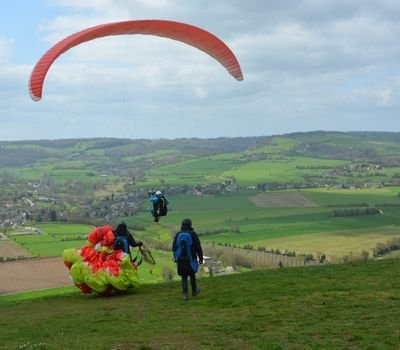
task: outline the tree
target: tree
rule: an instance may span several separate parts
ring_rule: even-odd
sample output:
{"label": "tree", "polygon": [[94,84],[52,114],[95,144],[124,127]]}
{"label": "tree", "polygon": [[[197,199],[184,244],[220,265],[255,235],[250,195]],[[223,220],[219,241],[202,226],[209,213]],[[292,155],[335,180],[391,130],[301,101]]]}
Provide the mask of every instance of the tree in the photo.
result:
{"label": "tree", "polygon": [[53,221],[57,221],[58,216],[56,211],[54,210],[50,210],[49,215],[49,220],[55,222]]}

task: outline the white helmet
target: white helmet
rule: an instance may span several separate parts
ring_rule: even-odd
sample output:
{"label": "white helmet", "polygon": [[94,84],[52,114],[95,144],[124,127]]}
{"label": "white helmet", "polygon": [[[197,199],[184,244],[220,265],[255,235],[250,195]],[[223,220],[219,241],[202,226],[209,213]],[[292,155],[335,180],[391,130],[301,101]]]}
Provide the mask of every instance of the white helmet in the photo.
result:
{"label": "white helmet", "polygon": [[158,190],[159,191],[157,191],[154,193],[158,196],[161,196],[162,194],[162,192]]}

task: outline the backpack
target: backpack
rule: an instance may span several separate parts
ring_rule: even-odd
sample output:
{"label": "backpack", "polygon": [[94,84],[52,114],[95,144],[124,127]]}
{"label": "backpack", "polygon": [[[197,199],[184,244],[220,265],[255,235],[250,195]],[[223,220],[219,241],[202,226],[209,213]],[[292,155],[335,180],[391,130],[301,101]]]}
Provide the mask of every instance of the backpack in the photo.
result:
{"label": "backpack", "polygon": [[114,250],[121,250],[125,253],[129,254],[129,247],[128,236],[122,235],[120,235],[115,237],[114,246]]}
{"label": "backpack", "polygon": [[159,215],[162,216],[166,216],[168,211],[168,209],[167,205],[169,204],[168,200],[163,196],[159,198]]}
{"label": "backpack", "polygon": [[152,194],[150,198],[150,200],[153,204],[157,204],[159,200],[159,197],[154,194]]}
{"label": "backpack", "polygon": [[176,242],[176,247],[174,251],[174,257],[178,265],[178,274],[181,275],[190,274],[198,271],[198,264],[197,259],[193,259],[192,255],[191,250],[193,243],[192,237],[190,233],[186,232],[180,232],[177,237]]}

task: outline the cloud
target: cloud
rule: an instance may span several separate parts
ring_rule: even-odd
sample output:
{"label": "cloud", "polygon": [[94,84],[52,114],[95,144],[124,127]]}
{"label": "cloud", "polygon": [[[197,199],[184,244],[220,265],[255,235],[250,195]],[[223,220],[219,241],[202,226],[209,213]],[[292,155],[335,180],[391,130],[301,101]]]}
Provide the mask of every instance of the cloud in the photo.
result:
{"label": "cloud", "polygon": [[[95,40],[73,48],[61,56],[51,68],[45,82],[43,102],[33,103],[27,97],[27,79],[35,62],[19,58],[19,65],[13,61],[16,52],[14,39],[3,36],[0,40],[0,118],[11,122],[2,125],[1,138],[10,135],[28,137],[30,130],[35,129],[34,138],[100,136],[148,137],[156,127],[159,137],[256,135],[320,129],[341,130],[385,128],[399,131],[398,117],[400,110],[400,45],[400,2],[392,0],[373,1],[369,0],[326,0],[278,1],[205,0],[200,2],[180,0],[87,0],[59,0],[53,3],[57,11],[48,16],[44,15],[37,19],[38,33],[37,42],[44,42],[48,48],[64,37],[89,26],[111,21],[154,18],[175,20],[193,24],[208,30],[227,42],[239,60],[245,77],[243,82],[236,82],[218,62],[199,50],[175,41],[149,36],[117,36]],[[12,117],[19,130],[13,131]]]}
{"label": "cloud", "polygon": [[14,42],[12,39],[0,38],[0,124],[6,120],[12,120],[15,108],[21,106],[21,102],[24,98],[21,94],[21,90],[25,90],[26,94],[28,90],[28,82],[27,77],[29,76],[30,66],[23,64],[13,64],[11,60],[14,46]]}
{"label": "cloud", "polygon": [[0,37],[0,64],[3,63],[8,63],[10,60],[11,53],[13,42],[11,39],[5,38]]}

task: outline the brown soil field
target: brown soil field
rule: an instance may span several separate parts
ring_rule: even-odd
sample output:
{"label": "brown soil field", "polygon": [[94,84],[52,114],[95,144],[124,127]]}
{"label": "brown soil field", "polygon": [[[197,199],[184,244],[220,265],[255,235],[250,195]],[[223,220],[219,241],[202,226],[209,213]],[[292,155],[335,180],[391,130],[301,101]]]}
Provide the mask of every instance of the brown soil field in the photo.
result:
{"label": "brown soil field", "polygon": [[13,241],[11,240],[0,240],[0,257],[7,258],[27,257],[31,257],[31,254],[26,250],[22,247]]}
{"label": "brown soil field", "polygon": [[74,285],[70,278],[68,269],[65,266],[61,257],[51,257],[49,258],[36,258],[3,262],[0,263],[0,295],[28,291]]}
{"label": "brown soil field", "polygon": [[298,193],[262,193],[257,195],[249,198],[253,203],[259,207],[271,207],[269,208],[276,207],[317,207],[318,205]]}

